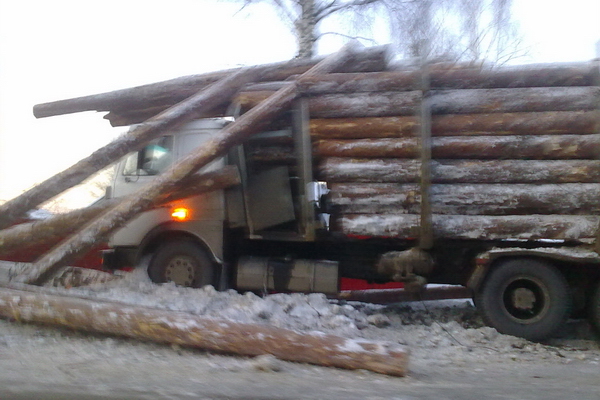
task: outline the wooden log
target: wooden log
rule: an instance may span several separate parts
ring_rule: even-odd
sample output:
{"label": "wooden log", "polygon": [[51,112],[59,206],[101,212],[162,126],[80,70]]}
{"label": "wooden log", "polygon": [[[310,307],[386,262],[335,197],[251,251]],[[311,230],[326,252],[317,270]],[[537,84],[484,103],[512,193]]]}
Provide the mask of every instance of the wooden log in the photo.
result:
{"label": "wooden log", "polygon": [[[431,91],[431,110],[433,114],[460,114],[526,112],[566,111],[596,110],[600,97],[600,87],[563,87],[549,88],[538,88],[490,89],[437,90]],[[421,91],[408,91],[406,92],[374,92],[322,95],[309,98],[309,109],[311,118],[348,118],[401,116],[414,115],[420,103]],[[235,99],[246,108],[251,108],[267,97],[273,92],[242,92]]]}
{"label": "wooden log", "polygon": [[[214,138],[208,141],[195,151],[177,162],[138,192],[128,197],[118,205],[87,225],[36,262],[31,271],[20,278],[26,283],[42,283],[56,268],[90,248],[96,242],[108,236],[146,208],[162,193],[210,162],[225,155],[231,147],[239,144],[251,135],[260,131],[268,122],[289,109],[296,96],[295,88],[291,86],[279,91],[259,106],[248,112],[226,127]],[[341,51],[325,59],[304,74],[308,75],[326,73],[345,65],[348,61],[353,59],[353,48],[357,45],[353,42],[344,47]]]}
{"label": "wooden log", "polygon": [[[554,135],[532,136],[500,136],[442,137],[434,138],[431,145],[432,157],[446,159],[598,159],[600,155],[600,134],[592,135]],[[421,147],[417,138],[406,138],[396,139],[384,138],[382,139],[325,140],[317,141],[314,145],[315,154],[321,157],[383,158],[417,158]]]}
{"label": "wooden log", "polygon": [[29,210],[59,194],[69,188],[81,182],[103,168],[115,162],[130,152],[140,149],[153,139],[192,120],[205,109],[210,109],[212,105],[230,97],[241,86],[249,81],[255,80],[258,72],[251,69],[241,71],[224,79],[142,124],[136,127],[107,145],[101,148],[72,166],[37,185],[16,198],[9,201],[0,206],[0,229],[7,227]]}
{"label": "wooden log", "polygon": [[[595,160],[438,160],[432,163],[432,183],[439,183],[552,183],[600,183],[600,161]],[[413,183],[418,182],[420,162],[416,160],[390,159],[352,159],[331,157],[323,160],[319,166],[319,179],[331,182],[375,182]]]}
{"label": "wooden log", "polygon": [[268,146],[254,147],[248,150],[246,154],[247,160],[254,163],[267,163],[271,164],[275,163],[280,164],[291,164],[297,161],[292,146],[283,146]]}
{"label": "wooden log", "polygon": [[[556,111],[554,112],[537,112],[442,115],[432,116],[432,136],[468,136],[491,135],[538,135],[561,134],[590,134],[600,132],[600,111]],[[310,134],[315,139],[350,139],[414,137],[419,127],[419,119],[414,116],[398,117],[333,118],[310,119]]]}
{"label": "wooden log", "polygon": [[471,89],[435,91],[432,97],[432,114],[459,114],[505,112],[529,112],[597,110],[600,99],[600,87],[560,87],[552,88],[543,87],[537,88],[491,89]]}
{"label": "wooden log", "polygon": [[[67,237],[75,228],[84,224],[117,205],[122,199],[105,199],[91,206],[61,214],[56,214],[50,218],[17,225],[0,231],[0,256],[12,254],[17,249],[25,247],[34,247],[47,248],[55,245],[61,240]],[[237,168],[233,166],[227,166],[222,169],[201,174],[195,174],[179,183],[171,192],[161,195],[152,203],[148,205],[148,209],[163,206],[171,202],[216,190],[222,189],[236,185],[240,183],[240,177]]]}
{"label": "wooden log", "polygon": [[427,288],[421,292],[414,292],[401,289],[379,289],[361,290],[343,291],[336,297],[341,300],[350,301],[356,301],[377,304],[389,304],[401,302],[418,301],[453,299],[471,299],[473,295],[471,290],[462,286],[443,286],[439,287]]}
{"label": "wooden log", "polygon": [[600,69],[597,61],[578,63],[559,63],[506,66],[492,69],[482,68],[431,68],[430,80],[432,88],[501,88],[534,87],[581,86],[592,86],[597,85],[600,74]]}
{"label": "wooden log", "polygon": [[[495,69],[475,68],[432,68],[429,75],[430,89],[462,89],[542,87],[575,86],[596,86],[600,73],[599,62],[587,62],[585,63],[520,65]],[[403,91],[420,90],[421,84],[421,70],[390,71],[363,73],[335,73],[317,77],[306,78],[299,82],[299,90],[302,94],[309,95],[364,92]],[[278,90],[289,82],[282,81],[251,84],[245,87],[244,91]]]}
{"label": "wooden log", "polygon": [[[446,215],[528,215],[535,214],[586,215],[600,215],[600,205],[597,200],[600,196],[600,184],[586,184],[572,183],[568,184],[474,184],[470,185],[460,184],[438,184],[430,186],[430,196],[433,214]],[[375,214],[394,213],[419,214],[421,196],[419,186],[414,184],[370,183],[337,183],[330,186],[329,201],[334,207],[335,213],[346,214]]]}
{"label": "wooden log", "polygon": [[[128,109],[108,112],[103,118],[109,121],[110,125],[114,127],[125,126],[142,123],[152,117],[159,114],[169,108],[172,105],[167,104],[141,109]],[[202,112],[197,115],[197,118],[216,118],[225,116],[227,112],[227,104],[223,104]]]}
{"label": "wooden log", "polygon": [[[214,83],[242,70],[241,68],[232,69],[182,77],[156,83],[98,94],[34,105],[33,113],[38,118],[87,111],[109,111],[117,113],[124,111],[144,110],[156,107],[169,107],[182,101]],[[294,59],[294,60],[252,67],[258,74],[254,80],[283,80],[290,76],[304,73],[317,64],[322,59]],[[343,68],[343,72],[377,71],[385,69],[389,55],[387,46],[369,48],[357,54]],[[212,105],[216,106],[230,99],[219,99],[219,101],[213,101]],[[157,114],[150,114],[148,118]]]}
{"label": "wooden log", "polygon": [[[581,240],[595,238],[600,220],[599,216],[563,216],[551,215],[495,216],[433,215],[432,220],[434,237],[449,239],[500,240],[508,239],[533,240],[547,239],[566,240]],[[379,237],[414,238],[418,237],[419,227],[419,216],[410,214],[348,214],[340,217],[333,221],[334,226],[345,235],[351,235]]]}
{"label": "wooden log", "polygon": [[363,339],[350,339],[318,332],[301,332],[260,324],[242,323],[228,320],[203,317],[181,312],[166,311],[136,306],[128,306],[116,303],[81,299],[2,288],[0,292],[0,316],[17,321],[54,325],[96,333],[123,336],[137,339],[195,347],[210,351],[247,356],[270,354],[283,360],[349,369],[363,369],[384,374],[403,376],[407,373],[408,352],[402,347],[388,343],[368,341]]}

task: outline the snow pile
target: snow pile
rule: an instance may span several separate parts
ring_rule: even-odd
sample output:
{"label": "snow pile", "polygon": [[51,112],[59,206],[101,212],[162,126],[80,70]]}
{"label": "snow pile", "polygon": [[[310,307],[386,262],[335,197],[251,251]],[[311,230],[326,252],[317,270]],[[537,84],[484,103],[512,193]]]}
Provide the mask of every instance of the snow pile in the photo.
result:
{"label": "snow pile", "polygon": [[239,322],[268,324],[273,326],[301,331],[320,331],[347,337],[386,341],[408,346],[415,357],[425,362],[441,365],[503,359],[509,360],[550,359],[562,361],[589,356],[584,351],[592,351],[596,361],[600,361],[600,345],[591,338],[589,330],[568,333],[567,337],[544,344],[530,342],[524,339],[501,334],[494,329],[486,326],[470,301],[466,300],[402,303],[386,306],[355,302],[347,302],[327,299],[324,294],[273,294],[262,297],[250,292],[242,294],[232,290],[218,293],[211,285],[200,289],[183,288],[172,284],[156,285],[149,281],[143,269],[139,269],[121,279],[103,284],[69,289],[69,293],[90,297],[167,310],[180,311],[198,315],[233,320]]}

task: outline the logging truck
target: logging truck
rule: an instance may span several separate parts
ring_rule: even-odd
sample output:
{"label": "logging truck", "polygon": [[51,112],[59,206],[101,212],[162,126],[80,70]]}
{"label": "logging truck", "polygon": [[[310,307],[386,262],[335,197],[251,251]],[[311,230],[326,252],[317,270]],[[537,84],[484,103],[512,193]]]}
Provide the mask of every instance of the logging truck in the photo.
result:
{"label": "logging truck", "polygon": [[[98,239],[112,234],[104,259],[106,268],[134,267],[146,259],[150,279],[195,287],[204,285],[262,292],[307,292],[338,293],[340,277],[363,279],[372,282],[403,282],[407,290],[420,294],[426,283],[456,284],[470,289],[485,321],[501,332],[536,340],[551,336],[570,316],[587,314],[600,327],[600,257],[597,252],[600,215],[600,74],[598,62],[525,66],[490,69],[451,65],[395,66],[389,63],[385,49],[374,48],[358,51],[348,47],[320,62],[303,60],[186,77],[130,89],[36,105],[33,114],[42,117],[90,110],[109,111],[105,117],[115,126],[133,125],[129,133],[66,171],[0,207],[0,229],[22,213],[122,157],[102,205],[82,211],[91,222],[38,261],[22,281],[37,284],[68,259],[98,243]],[[0,250],[11,234],[0,230]],[[57,233],[60,224],[48,222]]]}
{"label": "logging truck", "polygon": [[[600,259],[593,246],[598,227],[600,184],[598,113],[593,107],[598,99],[598,87],[577,87],[580,93],[558,94],[562,107],[546,93],[537,94],[538,111],[503,109],[504,113],[457,113],[458,108],[483,107],[473,94],[458,93],[449,104],[444,91],[419,100],[422,124],[413,116],[387,116],[379,109],[373,117],[349,114],[349,108],[364,105],[349,101],[347,93],[336,106],[317,96],[298,99],[290,111],[276,123],[278,129],[258,132],[201,171],[205,173],[233,165],[241,177],[239,185],[173,201],[140,215],[110,238],[111,250],[105,253],[106,267],[115,268],[134,265],[149,254],[148,274],[153,281],[197,287],[209,284],[263,292],[338,292],[340,277],[360,278],[373,282],[402,281],[408,290],[421,291],[426,282],[463,285],[473,290],[473,298],[485,321],[502,332],[537,340],[551,335],[569,316],[588,310],[597,320]],[[195,120],[122,159],[107,197],[127,196],[213,137],[230,122],[226,119]],[[255,106],[266,85],[248,88],[238,96],[238,110]],[[516,89],[509,89],[508,96],[528,94]],[[546,95],[554,105],[541,105]]]}

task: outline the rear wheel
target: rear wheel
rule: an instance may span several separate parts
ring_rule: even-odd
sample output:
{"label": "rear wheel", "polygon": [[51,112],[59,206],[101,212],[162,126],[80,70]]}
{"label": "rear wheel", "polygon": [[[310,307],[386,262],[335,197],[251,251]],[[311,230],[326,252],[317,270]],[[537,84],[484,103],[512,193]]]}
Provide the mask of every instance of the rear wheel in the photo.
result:
{"label": "rear wheel", "polygon": [[158,249],[152,258],[148,267],[148,272],[149,276],[153,282],[158,283],[173,282],[177,285],[191,287],[201,287],[205,285],[213,284],[214,270],[214,265],[210,258],[202,247],[195,243],[190,241],[180,241],[176,242],[170,242],[163,245]]}
{"label": "rear wheel", "polygon": [[501,263],[491,271],[480,290],[476,295],[476,303],[486,323],[492,326],[502,333],[523,337],[530,340],[542,340],[552,335],[568,318],[571,307],[571,298],[567,282],[560,272],[550,264],[536,259],[512,259]]}

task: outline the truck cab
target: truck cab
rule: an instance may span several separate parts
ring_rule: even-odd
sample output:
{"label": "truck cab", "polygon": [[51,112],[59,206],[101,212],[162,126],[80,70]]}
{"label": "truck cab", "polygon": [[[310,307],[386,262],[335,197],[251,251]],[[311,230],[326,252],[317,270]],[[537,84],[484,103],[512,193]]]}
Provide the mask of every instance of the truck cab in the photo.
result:
{"label": "truck cab", "polygon": [[[133,267],[146,255],[153,255],[149,271],[150,277],[155,281],[160,282],[173,281],[184,286],[200,286],[211,283],[214,275],[214,267],[223,261],[223,227],[226,213],[224,192],[220,190],[175,201],[142,213],[119,230],[110,238],[109,245],[112,250],[104,253],[105,266],[112,268]],[[116,198],[135,194],[141,187],[157,177],[175,161],[183,158],[203,143],[209,140],[228,123],[224,119],[206,119],[192,122],[169,134],[156,139],[139,151],[129,154],[118,163],[114,179],[108,192],[110,197]],[[213,171],[223,166],[225,162],[222,158],[206,166],[200,172]],[[198,262],[208,265],[203,274],[199,274]]]}

